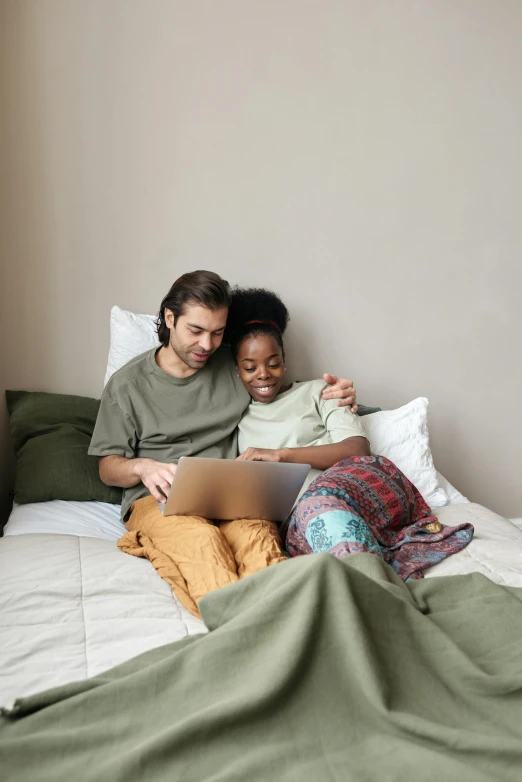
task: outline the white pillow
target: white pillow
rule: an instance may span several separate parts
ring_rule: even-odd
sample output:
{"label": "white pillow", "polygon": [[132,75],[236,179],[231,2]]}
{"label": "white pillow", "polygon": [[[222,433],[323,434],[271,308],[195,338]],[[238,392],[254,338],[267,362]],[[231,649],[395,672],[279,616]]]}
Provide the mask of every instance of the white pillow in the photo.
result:
{"label": "white pillow", "polygon": [[420,492],[430,507],[435,508],[445,506],[450,501],[445,491],[439,484],[429,444],[429,437],[427,421],[428,399],[421,397],[395,410],[383,411],[361,417],[360,421],[370,442],[372,454],[385,456],[395,463],[398,468],[404,473]]}
{"label": "white pillow", "polygon": [[159,345],[155,324],[156,317],[152,315],[135,314],[121,309],[117,306],[112,306],[110,320],[110,347],[104,385],[108,382],[111,375],[133,358]]}
{"label": "white pillow", "polygon": [[439,486],[444,489],[448,497],[449,504],[457,504],[470,503],[469,499],[462,494],[456,487],[454,487],[444,475],[437,471],[437,475]]}

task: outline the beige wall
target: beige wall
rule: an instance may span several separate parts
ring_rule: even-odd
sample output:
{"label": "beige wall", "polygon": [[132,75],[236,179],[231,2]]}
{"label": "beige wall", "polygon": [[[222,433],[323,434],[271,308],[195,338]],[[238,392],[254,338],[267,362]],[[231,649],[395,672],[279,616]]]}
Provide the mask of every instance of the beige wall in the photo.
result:
{"label": "beige wall", "polygon": [[[233,282],[268,285],[281,293],[293,312],[289,349],[294,377],[313,377],[327,370],[355,377],[361,402],[394,407],[422,394],[430,397],[433,447],[438,467],[470,497],[508,515],[521,515],[522,269],[522,3],[515,0],[193,0],[15,0],[1,3],[1,259],[0,324],[3,333],[0,386],[100,395],[107,353],[110,305],[151,313],[177,274],[199,267],[215,269]],[[6,455],[5,414],[0,429]]]}

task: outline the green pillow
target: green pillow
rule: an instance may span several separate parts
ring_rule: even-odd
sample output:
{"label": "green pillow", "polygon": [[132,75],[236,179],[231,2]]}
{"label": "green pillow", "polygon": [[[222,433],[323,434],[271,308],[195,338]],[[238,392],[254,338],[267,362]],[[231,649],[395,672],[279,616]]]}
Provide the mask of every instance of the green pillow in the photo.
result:
{"label": "green pillow", "polygon": [[85,397],[38,392],[6,391],[6,396],[12,436],[16,457],[15,502],[21,504],[54,500],[101,501],[116,504],[121,504],[122,491],[118,488],[106,486],[99,478],[98,467],[98,457],[87,455],[99,407],[99,400]]}
{"label": "green pillow", "polygon": [[360,417],[382,411],[380,407],[370,407],[363,405],[358,404],[358,410],[357,412]]}

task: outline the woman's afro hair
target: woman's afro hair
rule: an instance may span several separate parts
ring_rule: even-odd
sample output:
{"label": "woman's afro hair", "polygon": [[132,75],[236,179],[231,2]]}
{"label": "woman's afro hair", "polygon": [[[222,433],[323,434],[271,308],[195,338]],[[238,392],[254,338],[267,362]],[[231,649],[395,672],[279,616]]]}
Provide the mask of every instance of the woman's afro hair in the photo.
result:
{"label": "woman's afro hair", "polygon": [[227,329],[226,336],[232,347],[234,357],[236,356],[240,345],[245,338],[254,334],[264,333],[274,337],[283,351],[282,335],[285,331],[290,318],[286,307],[281,300],[274,292],[259,288],[250,288],[246,289],[234,288],[232,292],[232,297],[227,320]]}

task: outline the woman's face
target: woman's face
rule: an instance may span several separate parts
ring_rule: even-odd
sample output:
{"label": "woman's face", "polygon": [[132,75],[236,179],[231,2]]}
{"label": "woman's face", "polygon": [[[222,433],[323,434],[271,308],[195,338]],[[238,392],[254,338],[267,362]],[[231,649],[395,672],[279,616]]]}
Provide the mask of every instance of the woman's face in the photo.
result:
{"label": "woman's face", "polygon": [[285,365],[281,348],[273,337],[261,334],[252,337],[248,337],[241,343],[237,358],[237,370],[244,386],[254,400],[265,403],[272,402],[277,396],[283,384],[283,376]]}

